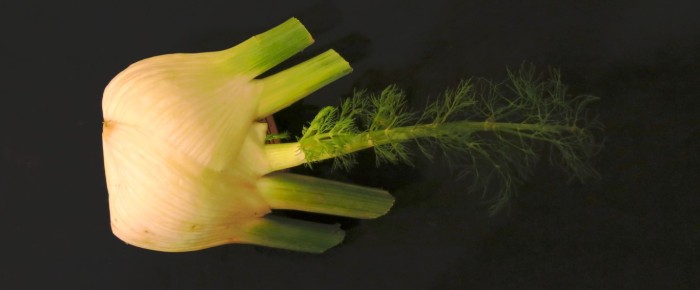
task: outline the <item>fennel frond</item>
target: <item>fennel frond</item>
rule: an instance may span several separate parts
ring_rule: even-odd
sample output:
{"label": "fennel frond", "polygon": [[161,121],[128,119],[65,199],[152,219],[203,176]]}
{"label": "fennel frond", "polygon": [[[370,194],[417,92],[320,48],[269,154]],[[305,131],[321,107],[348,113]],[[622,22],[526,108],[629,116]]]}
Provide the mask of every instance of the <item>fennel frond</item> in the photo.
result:
{"label": "fennel frond", "polygon": [[436,147],[459,171],[459,175],[473,175],[476,182],[474,188],[493,195],[491,209],[493,213],[505,206],[523,182],[532,174],[536,164],[544,157],[553,165],[563,168],[573,177],[583,181],[597,177],[597,173],[588,162],[601,147],[595,138],[595,132],[601,129],[601,124],[587,113],[587,106],[598,98],[591,96],[570,96],[562,83],[559,71],[551,70],[545,75],[536,75],[534,66],[523,66],[516,71],[508,71],[508,80],[501,83],[494,83],[481,79],[465,79],[454,88],[446,90],[439,99],[428,105],[421,115],[408,110],[405,93],[393,85],[376,94],[358,90],[338,107],[324,107],[302,132],[297,144],[309,163],[334,157],[334,167],[348,169],[356,163],[353,152],[373,147],[377,163],[412,163],[407,141],[415,141],[420,152],[429,157],[434,157]]}

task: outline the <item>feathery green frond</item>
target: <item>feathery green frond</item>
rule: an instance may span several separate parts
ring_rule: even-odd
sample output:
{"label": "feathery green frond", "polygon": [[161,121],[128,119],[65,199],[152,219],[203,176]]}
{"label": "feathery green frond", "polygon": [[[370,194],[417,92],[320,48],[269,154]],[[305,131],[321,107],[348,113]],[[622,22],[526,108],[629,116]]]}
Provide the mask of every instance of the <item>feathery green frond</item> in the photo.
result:
{"label": "feathery green frond", "polygon": [[[535,165],[543,159],[568,171],[573,177],[583,181],[597,176],[597,172],[588,163],[599,148],[593,134],[602,127],[599,122],[587,115],[587,106],[598,98],[590,96],[570,96],[562,83],[559,71],[551,70],[544,76],[536,75],[534,67],[525,65],[516,71],[508,71],[509,81],[495,84],[482,79],[463,80],[453,89],[447,89],[439,99],[430,104],[420,116],[408,110],[404,92],[394,85],[388,87],[378,94],[356,91],[354,96],[344,101],[339,109],[332,107],[324,108],[303,132],[299,142],[308,163],[334,157],[337,167],[350,168],[355,162],[352,152],[373,147],[378,164],[384,162],[394,163],[403,162],[411,164],[411,156],[404,142],[414,140],[423,154],[432,158],[435,147],[461,170],[460,175],[473,175],[476,182],[473,189],[493,196],[491,210],[495,212],[507,205],[519,186],[530,176]],[[542,158],[546,152],[550,156]]]}

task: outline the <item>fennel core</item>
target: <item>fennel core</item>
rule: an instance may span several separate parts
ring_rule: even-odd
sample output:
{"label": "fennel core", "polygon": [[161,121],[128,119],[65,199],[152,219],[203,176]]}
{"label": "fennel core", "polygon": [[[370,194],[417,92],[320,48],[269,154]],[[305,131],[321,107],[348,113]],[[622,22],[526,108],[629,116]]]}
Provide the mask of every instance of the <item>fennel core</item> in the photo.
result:
{"label": "fennel core", "polygon": [[330,50],[297,65],[267,77],[257,77],[312,44],[313,39],[301,23],[293,18],[276,27],[223,51],[161,55],[134,63],[116,76],[105,89],[102,102],[104,122],[102,136],[112,232],[124,242],[141,248],[169,252],[193,251],[230,243],[244,243],[319,254],[342,242],[344,233],[339,226],[304,221],[271,215],[272,209],[288,209],[366,219],[376,218],[387,213],[395,199],[384,190],[277,171],[333,157],[338,167],[350,168],[355,162],[353,152],[373,147],[378,163],[412,162],[407,141],[414,140],[420,152],[430,157],[434,149],[453,156],[464,173],[476,175],[484,192],[496,192],[494,210],[502,207],[531,172],[544,146],[550,147],[550,160],[582,179],[596,175],[587,162],[597,149],[592,133],[599,125],[586,116],[585,107],[594,97],[568,97],[556,71],[543,81],[536,77],[533,68],[524,67],[510,74],[510,83],[495,85],[481,80],[465,81],[430,105],[420,114],[409,112],[403,92],[393,85],[378,94],[358,91],[338,108],[323,108],[303,131],[297,142],[265,144],[266,140],[280,136],[266,136],[267,125],[256,121],[277,112],[352,71],[350,66],[336,51]]}

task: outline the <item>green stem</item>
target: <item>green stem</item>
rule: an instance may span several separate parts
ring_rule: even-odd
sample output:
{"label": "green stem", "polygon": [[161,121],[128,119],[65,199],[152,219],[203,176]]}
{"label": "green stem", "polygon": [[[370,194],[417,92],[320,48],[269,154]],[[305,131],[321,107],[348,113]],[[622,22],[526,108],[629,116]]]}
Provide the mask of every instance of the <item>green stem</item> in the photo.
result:
{"label": "green stem", "polygon": [[267,215],[265,218],[256,219],[246,225],[240,237],[240,242],[245,243],[270,247],[313,253],[321,253],[332,247],[336,246],[343,240],[345,235],[344,231],[340,229],[338,225],[330,225]]}
{"label": "green stem", "polygon": [[251,79],[263,73],[296,54],[313,43],[314,41],[307,29],[295,18],[291,18],[283,23],[269,30],[254,36],[239,44],[222,52],[226,55],[225,68],[232,73],[245,75]]}
{"label": "green stem", "polygon": [[257,183],[260,194],[273,209],[287,209],[366,219],[375,218],[387,213],[394,202],[394,198],[386,191],[378,189],[333,181],[308,176],[285,173],[274,173],[262,177]]}
{"label": "green stem", "polygon": [[345,137],[350,137],[348,142],[341,148],[334,152],[325,152],[316,156],[313,160],[308,160],[308,154],[306,162],[314,162],[336,157],[377,146],[404,142],[421,138],[431,138],[438,137],[443,134],[458,132],[475,132],[484,131],[513,133],[524,132],[550,132],[575,131],[577,127],[572,127],[557,125],[525,124],[519,123],[494,122],[486,121],[481,122],[467,121],[458,121],[440,124],[426,124],[393,128],[384,130],[361,133],[354,136],[346,136],[330,133],[319,134],[300,141],[298,146],[305,152],[313,151],[319,148],[323,148],[322,143],[327,142],[334,138]]}
{"label": "green stem", "polygon": [[272,114],[296,102],[302,98],[330,83],[353,71],[348,62],[343,59],[338,53],[333,50],[329,50],[321,54],[300,64],[258,81],[262,84],[262,91],[257,116],[264,117]]}
{"label": "green stem", "polygon": [[[340,133],[323,133],[303,138],[298,142],[275,144],[269,144],[265,146],[265,152],[270,161],[271,171],[279,170],[293,167],[307,163],[325,160],[367,149],[377,146],[399,143],[422,138],[437,138],[441,136],[458,132],[500,132],[522,136],[526,138],[538,139],[539,137],[527,134],[534,132],[547,132],[551,133],[562,132],[575,132],[581,128],[568,126],[499,122],[484,121],[480,122],[468,121],[458,121],[440,124],[425,124],[393,128],[356,134]],[[342,147],[329,149],[328,144],[332,144],[334,139],[343,139]]]}

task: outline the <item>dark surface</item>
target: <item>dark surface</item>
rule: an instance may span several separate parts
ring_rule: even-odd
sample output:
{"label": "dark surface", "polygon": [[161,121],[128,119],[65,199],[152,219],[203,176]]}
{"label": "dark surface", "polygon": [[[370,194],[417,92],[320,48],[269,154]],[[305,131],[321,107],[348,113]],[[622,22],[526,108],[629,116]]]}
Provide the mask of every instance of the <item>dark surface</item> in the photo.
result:
{"label": "dark surface", "polygon": [[[309,1],[245,1],[219,1],[215,5],[164,1],[158,4],[129,4],[121,1],[75,5],[57,1],[50,4],[0,3],[0,52],[2,56],[0,166],[0,289],[541,289],[550,288],[641,289],[697,289],[700,282],[700,200],[698,189],[700,153],[700,20],[697,6],[658,1],[459,1],[432,0],[423,2],[385,1],[379,4]],[[319,256],[243,245],[229,245],[192,253],[170,254],[147,251],[126,245],[111,234],[101,151],[101,93],[110,79],[129,64],[146,57],[173,52],[220,51],[295,15],[310,28],[317,42],[296,60],[301,60],[332,47],[350,59],[355,72],[309,97],[306,105],[330,105],[356,88],[377,88],[397,82],[418,102],[471,75],[502,79],[507,66],[517,66],[523,61],[560,68],[573,93],[591,93],[603,99],[593,108],[605,125],[606,146],[595,161],[603,180],[587,185],[567,184],[561,174],[544,167],[524,187],[509,211],[491,218],[478,196],[465,191],[467,181],[456,181],[443,166],[365,168],[343,176],[318,169],[316,173],[393,190],[398,205],[384,218],[363,222],[342,221],[349,230],[345,244]],[[280,120],[290,119],[290,113],[281,113]]]}

